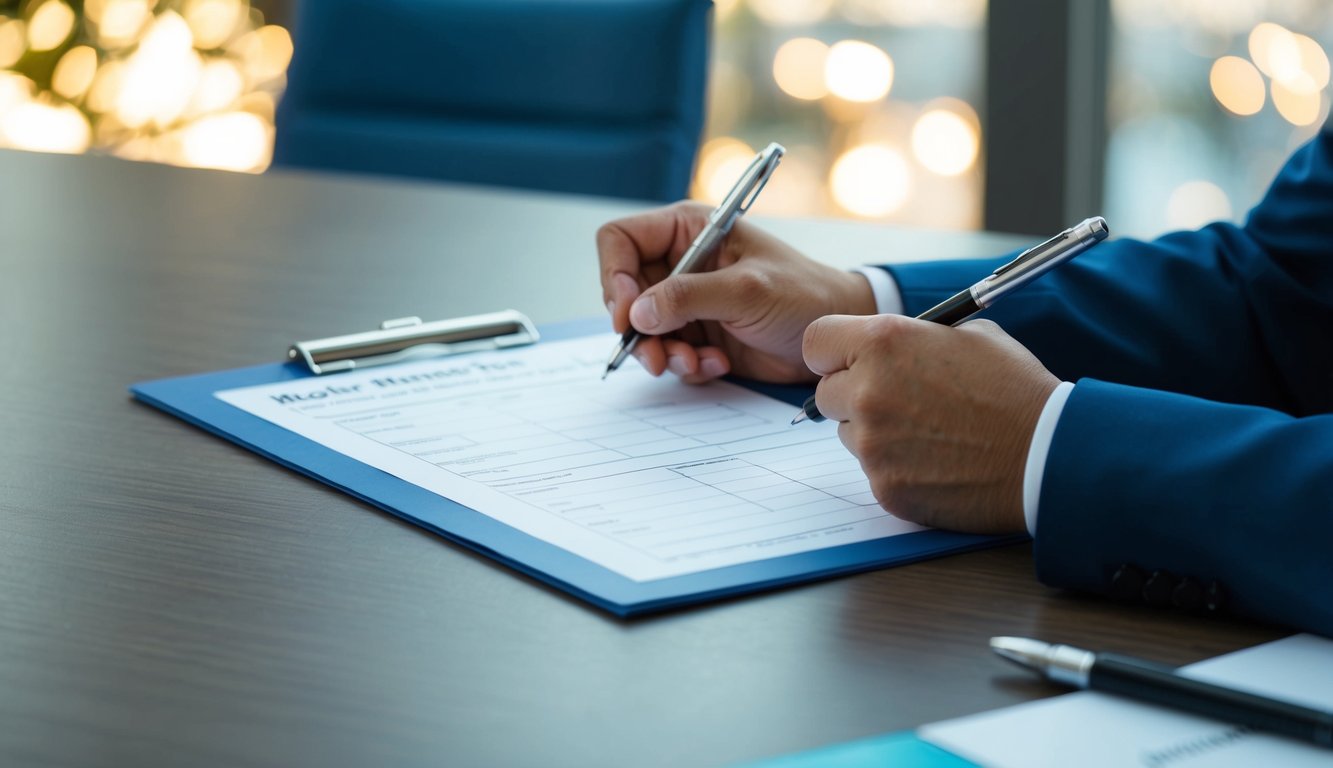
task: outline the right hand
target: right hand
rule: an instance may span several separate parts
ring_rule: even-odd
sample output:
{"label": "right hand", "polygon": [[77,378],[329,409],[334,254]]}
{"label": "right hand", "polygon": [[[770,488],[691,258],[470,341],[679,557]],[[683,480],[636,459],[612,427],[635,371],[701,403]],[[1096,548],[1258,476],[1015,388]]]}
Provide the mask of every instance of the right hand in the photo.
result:
{"label": "right hand", "polygon": [[689,383],[699,383],[730,373],[758,380],[781,383],[813,382],[819,378],[806,367],[802,355],[802,338],[809,323],[829,314],[875,314],[874,296],[865,277],[815,262],[772,236],[740,219],[719,247],[697,271],[668,278],[669,273],[706,223],[711,210],[702,204],[683,202],[605,224],[596,234],[603,294],[615,331],[623,334],[631,325],[643,334],[633,353],[643,367],[655,376],[668,369]]}

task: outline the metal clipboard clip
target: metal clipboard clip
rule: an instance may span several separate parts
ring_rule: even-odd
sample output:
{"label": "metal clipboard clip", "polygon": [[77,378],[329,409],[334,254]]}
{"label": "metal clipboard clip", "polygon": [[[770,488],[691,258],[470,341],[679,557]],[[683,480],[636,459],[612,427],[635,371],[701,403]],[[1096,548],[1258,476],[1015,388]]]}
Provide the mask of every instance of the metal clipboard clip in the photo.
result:
{"label": "metal clipboard clip", "polygon": [[287,352],[290,360],[303,362],[313,374],[320,375],[400,362],[407,360],[482,350],[493,350],[535,343],[540,337],[536,328],[526,316],[514,309],[498,312],[424,323],[417,316],[384,321],[379,330],[294,343]]}

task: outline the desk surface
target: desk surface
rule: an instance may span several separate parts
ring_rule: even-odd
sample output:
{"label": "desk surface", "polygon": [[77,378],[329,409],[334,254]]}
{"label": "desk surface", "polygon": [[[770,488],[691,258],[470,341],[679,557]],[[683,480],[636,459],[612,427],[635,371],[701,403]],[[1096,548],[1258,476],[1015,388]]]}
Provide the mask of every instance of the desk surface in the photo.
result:
{"label": "desk surface", "polygon": [[[443,317],[515,306],[543,323],[600,312],[592,234],[601,222],[634,208],[624,203],[310,175],[240,176],[120,162],[0,152],[0,294],[9,364],[0,369],[0,607],[0,763],[55,765],[716,765],[901,729],[1055,693],[991,659],[984,641],[994,634],[1029,635],[1187,662],[1279,637],[1273,627],[1184,616],[1055,592],[1035,583],[1028,545],[964,555],[633,621],[618,620],[323,486],[130,400],[125,387],[139,380],[275,360],[293,339],[356,331],[397,315]],[[771,228],[806,251],[843,265],[904,257],[992,255],[1018,243],[992,235],[926,233],[840,222],[773,221]]]}

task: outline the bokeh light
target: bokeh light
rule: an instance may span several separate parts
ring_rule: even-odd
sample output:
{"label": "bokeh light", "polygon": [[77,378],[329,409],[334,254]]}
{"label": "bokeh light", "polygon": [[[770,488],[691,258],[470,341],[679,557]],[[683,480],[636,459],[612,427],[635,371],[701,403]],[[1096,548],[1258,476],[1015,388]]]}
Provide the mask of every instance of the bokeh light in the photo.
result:
{"label": "bokeh light", "polygon": [[105,49],[112,50],[130,45],[139,39],[140,35],[152,16],[149,0],[85,0],[85,16],[88,23],[95,31],[95,39],[98,45]]}
{"label": "bokeh light", "polygon": [[123,82],[114,107],[116,117],[127,127],[137,128],[150,124],[162,128],[182,115],[189,104],[202,71],[202,61],[193,48],[193,37],[188,25],[180,15],[167,11],[154,21],[137,49],[128,60]]}
{"label": "bokeh light", "polygon": [[819,148],[810,146],[790,146],[780,166],[781,171],[773,175],[754,205],[754,212],[761,215],[797,216],[806,215],[812,210],[818,210],[823,203],[822,154]]}
{"label": "bokeh light", "polygon": [[38,101],[25,101],[6,108],[0,115],[0,144],[20,149],[43,152],[66,153],[79,153],[87,150],[91,141],[91,128],[87,119],[77,108],[67,104],[51,104]]}
{"label": "bokeh light", "polygon": [[794,38],[781,45],[774,56],[773,75],[776,83],[782,91],[795,98],[803,100],[818,100],[829,94],[824,75],[825,64],[829,53],[829,47],[820,41],[810,38]]}
{"label": "bokeh light", "polygon": [[1303,84],[1312,90],[1317,91],[1326,88],[1330,82],[1330,61],[1327,53],[1317,41],[1307,35],[1294,35],[1300,52],[1300,76],[1297,80],[1309,80]]}
{"label": "bokeh light", "polygon": [[1292,33],[1280,25],[1270,22],[1264,22],[1255,26],[1248,37],[1248,48],[1250,57],[1261,72],[1270,77],[1277,78],[1286,77],[1299,70],[1300,58],[1300,51]]}
{"label": "bokeh light", "polygon": [[1265,87],[1259,70],[1247,60],[1234,56],[1224,56],[1215,61],[1210,71],[1209,80],[1213,95],[1223,107],[1234,114],[1243,116],[1255,114],[1261,110],[1265,102]]}
{"label": "bokeh light", "polygon": [[28,45],[31,50],[41,52],[55,49],[65,42],[73,31],[77,18],[72,8],[61,0],[47,0],[31,10],[27,28]]}
{"label": "bokeh light", "polygon": [[933,173],[943,176],[957,176],[973,167],[978,156],[980,139],[976,116],[965,103],[950,100],[951,104],[939,103],[928,108],[917,120],[912,128],[911,143],[913,154],[917,161]]}
{"label": "bokeh light", "polygon": [[26,34],[25,23],[21,20],[16,19],[12,20],[0,20],[0,68],[9,67],[18,62],[25,52],[26,48]]}
{"label": "bokeh light", "polygon": [[834,163],[830,177],[831,190],[835,201],[845,210],[862,217],[883,217],[901,208],[911,192],[912,180],[910,168],[907,161],[898,149],[882,144],[868,144],[853,148],[845,153]]}
{"label": "bokeh light", "polygon": [[1231,203],[1224,191],[1215,184],[1200,179],[1182,184],[1172,191],[1168,200],[1166,213],[1168,225],[1175,229],[1196,229],[1214,221],[1229,220],[1233,214]]}
{"label": "bokeh light", "polygon": [[[21,6],[25,19],[0,18],[0,147],[56,152],[80,152],[96,148],[125,158],[251,172],[262,171],[271,161],[274,114],[292,52],[291,35],[280,26],[263,24],[263,16],[245,0],[34,0]],[[15,66],[22,74],[5,70]]]}
{"label": "bokeh light", "polygon": [[89,46],[76,46],[67,51],[58,62],[52,74],[52,91],[70,101],[80,98],[90,87],[97,72],[97,52]]}
{"label": "bokeh light", "polygon": [[855,40],[845,40],[835,44],[829,49],[825,64],[825,81],[829,91],[840,98],[854,102],[871,102],[884,98],[891,90],[894,77],[894,65],[888,54],[872,44]]}
{"label": "bokeh light", "polygon": [[187,110],[191,114],[209,113],[225,109],[238,100],[244,91],[245,85],[244,76],[234,62],[225,58],[212,59],[204,64]]}
{"label": "bokeh light", "polygon": [[723,200],[754,158],[756,151],[744,142],[732,137],[722,136],[706,142],[700,151],[695,180],[693,197],[715,205]]}
{"label": "bokeh light", "polygon": [[240,0],[189,0],[183,8],[183,14],[192,32],[197,48],[207,50],[219,48],[231,38],[239,23],[245,8]]}
{"label": "bokeh light", "polygon": [[182,146],[184,158],[191,166],[237,171],[253,171],[268,165],[271,144],[270,129],[260,117],[247,112],[232,112],[208,116],[195,122],[182,131]]}
{"label": "bokeh light", "polygon": [[285,72],[293,53],[293,43],[290,35],[285,28],[274,25],[267,25],[245,35],[237,40],[232,50],[242,58],[246,73],[252,82],[261,83],[280,77]]}
{"label": "bokeh light", "polygon": [[1271,94],[1274,105],[1280,115],[1294,126],[1310,126],[1320,119],[1322,100],[1320,92],[1301,89],[1293,90],[1284,83],[1275,79],[1271,84]]}

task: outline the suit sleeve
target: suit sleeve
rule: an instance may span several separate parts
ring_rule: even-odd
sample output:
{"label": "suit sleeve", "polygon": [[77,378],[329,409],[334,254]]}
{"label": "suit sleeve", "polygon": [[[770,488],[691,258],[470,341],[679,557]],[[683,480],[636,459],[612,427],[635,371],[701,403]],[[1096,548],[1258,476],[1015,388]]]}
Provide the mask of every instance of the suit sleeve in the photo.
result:
{"label": "suit sleeve", "polygon": [[[1060,378],[1078,381],[1056,428],[1044,473],[1036,535],[1037,574],[1049,584],[1181,607],[1223,610],[1333,635],[1333,130],[1328,128],[1294,155],[1243,227],[1219,224],[1146,243],[1127,240],[1105,243],[988,310],[989,316],[1029,347]],[[955,262],[888,267],[899,283],[907,313],[914,313],[985,274],[995,262]]]}

